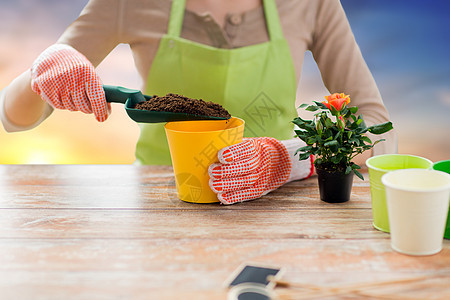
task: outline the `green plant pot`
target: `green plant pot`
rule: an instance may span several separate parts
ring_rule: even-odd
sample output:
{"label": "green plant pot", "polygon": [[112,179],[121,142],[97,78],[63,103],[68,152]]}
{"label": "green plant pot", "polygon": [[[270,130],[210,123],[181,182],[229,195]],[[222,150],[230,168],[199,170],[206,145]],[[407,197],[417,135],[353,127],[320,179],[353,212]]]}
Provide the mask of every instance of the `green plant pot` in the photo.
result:
{"label": "green plant pot", "polygon": [[[433,168],[435,170],[442,171],[447,173],[450,174],[450,160],[443,160],[445,161],[441,161],[434,163]],[[445,239],[450,239],[450,209],[449,209],[444,236]]]}
{"label": "green plant pot", "polygon": [[320,166],[316,166],[316,172],[318,176],[318,180],[320,196],[321,200],[328,203],[341,203],[346,202],[350,200],[351,191],[353,182],[353,171],[346,175],[344,172],[323,170]]}
{"label": "green plant pot", "polygon": [[403,154],[386,154],[382,155],[374,156],[366,160],[366,164],[368,168],[370,186],[373,221],[373,226],[378,230],[385,232],[390,232],[386,199],[385,192],[385,188],[381,181],[381,177],[388,172],[400,169],[420,168],[427,169],[433,165],[432,161],[423,157]]}

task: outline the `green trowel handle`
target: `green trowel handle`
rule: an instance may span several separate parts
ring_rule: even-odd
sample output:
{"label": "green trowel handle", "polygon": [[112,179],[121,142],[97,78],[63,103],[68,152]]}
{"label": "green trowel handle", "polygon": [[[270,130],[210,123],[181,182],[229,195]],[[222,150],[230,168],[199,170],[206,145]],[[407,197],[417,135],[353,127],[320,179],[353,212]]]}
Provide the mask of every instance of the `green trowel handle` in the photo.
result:
{"label": "green trowel handle", "polygon": [[125,104],[125,102],[129,99],[133,99],[137,102],[141,102],[146,100],[145,98],[139,90],[129,89],[124,87],[107,85],[103,85],[103,88],[105,92],[106,101],[109,102],[120,103]]}

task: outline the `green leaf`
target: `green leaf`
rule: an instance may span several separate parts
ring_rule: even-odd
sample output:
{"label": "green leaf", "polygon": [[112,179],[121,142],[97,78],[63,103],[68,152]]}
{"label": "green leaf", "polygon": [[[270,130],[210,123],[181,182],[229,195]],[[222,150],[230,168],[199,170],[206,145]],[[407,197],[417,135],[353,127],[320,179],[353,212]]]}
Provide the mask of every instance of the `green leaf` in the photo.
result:
{"label": "green leaf", "polygon": [[360,169],[362,168],[358,165],[354,163],[351,165],[351,167],[354,171],[356,169]]}
{"label": "green leaf", "polygon": [[339,145],[338,141],[334,140],[324,143],[324,147],[328,147],[332,152],[337,152],[339,147]]}
{"label": "green leaf", "polygon": [[311,145],[313,145],[316,141],[317,140],[313,137],[311,137],[307,139],[306,144]]}
{"label": "green leaf", "polygon": [[322,109],[328,109],[326,105],[320,102],[314,101],[313,101],[316,105]]}
{"label": "green leaf", "polygon": [[301,128],[306,124],[307,124],[310,122],[302,119],[303,118],[297,117],[291,122],[293,123],[300,127]]}
{"label": "green leaf", "polygon": [[305,122],[301,119],[298,117],[294,119],[293,118],[292,123],[300,127],[300,125],[304,124]]}
{"label": "green leaf", "polygon": [[348,108],[352,114],[354,114],[358,111],[358,107],[354,106],[352,107],[350,107]]}
{"label": "green leaf", "polygon": [[298,151],[296,152],[300,151],[304,152],[309,151],[314,147],[311,146],[304,146],[302,147],[296,150]]}
{"label": "green leaf", "polygon": [[366,132],[367,132],[368,129],[364,121],[362,116],[360,114],[357,121],[358,125],[358,126],[355,131],[358,133],[362,134]]}
{"label": "green leaf", "polygon": [[349,110],[345,109],[345,113],[342,113],[342,114],[345,119],[349,119],[351,116],[351,112]]}
{"label": "green leaf", "polygon": [[311,155],[311,153],[307,152],[303,153],[302,152],[299,156],[299,160],[304,160],[308,159]]}
{"label": "green leaf", "polygon": [[366,133],[368,130],[367,128],[358,128],[354,131],[356,131],[356,133],[361,135]]}
{"label": "green leaf", "polygon": [[339,145],[337,141],[336,140],[332,140],[330,141],[325,143],[324,146],[329,147],[337,147]]}
{"label": "green leaf", "polygon": [[309,104],[304,103],[299,106],[297,107],[300,108],[304,108],[308,106]]}
{"label": "green leaf", "polygon": [[295,119],[291,122],[298,126],[298,129],[302,129],[308,131],[313,131],[315,130],[315,126],[314,122],[310,121],[306,121],[299,119]]}
{"label": "green leaf", "polygon": [[343,157],[338,156],[334,156],[332,157],[331,158],[331,162],[335,164],[339,164],[341,162],[342,158]]}
{"label": "green leaf", "polygon": [[368,131],[373,134],[381,134],[385,133],[389,131],[394,128],[393,127],[392,122],[386,122],[384,123],[375,125],[368,127]]}
{"label": "green leaf", "polygon": [[347,166],[345,172],[345,174],[349,174],[352,170],[352,167],[351,166]]}
{"label": "green leaf", "polygon": [[360,140],[356,138],[353,138],[349,140],[350,143],[354,143],[358,146],[360,146]]}
{"label": "green leaf", "polygon": [[357,177],[358,176],[361,180],[364,180],[364,178],[362,174],[358,171],[354,169],[353,170],[353,171]]}
{"label": "green leaf", "polygon": [[308,111],[309,111],[313,112],[318,110],[319,108],[320,107],[313,105],[308,106],[305,110]]}
{"label": "green leaf", "polygon": [[367,127],[365,123],[362,115],[359,115],[357,121],[358,126],[359,128],[363,128],[366,129]]}
{"label": "green leaf", "polygon": [[381,139],[376,141],[373,143],[373,146],[379,143],[380,142],[385,141],[385,139]]}
{"label": "green leaf", "polygon": [[339,111],[337,111],[335,107],[332,105],[330,105],[330,110],[332,114],[332,115],[336,116],[340,114]]}
{"label": "green leaf", "polygon": [[306,131],[302,130],[294,130],[295,133],[299,136],[300,136],[306,133]]}
{"label": "green leaf", "polygon": [[368,143],[368,144],[372,144],[372,142],[369,137],[365,136],[362,136],[362,140]]}
{"label": "green leaf", "polygon": [[340,136],[341,132],[342,131],[338,131],[334,137],[334,140],[338,140]]}

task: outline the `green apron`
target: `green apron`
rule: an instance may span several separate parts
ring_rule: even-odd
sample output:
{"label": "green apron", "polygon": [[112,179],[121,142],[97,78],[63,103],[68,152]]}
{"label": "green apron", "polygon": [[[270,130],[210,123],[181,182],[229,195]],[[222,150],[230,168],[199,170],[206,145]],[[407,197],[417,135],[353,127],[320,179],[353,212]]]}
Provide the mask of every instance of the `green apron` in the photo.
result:
{"label": "green apron", "polygon": [[[270,41],[264,43],[233,49],[221,49],[194,42],[180,37],[184,14],[185,0],[173,0],[167,35],[163,36],[148,77],[145,94],[154,95],[165,95],[169,93],[176,93],[192,98],[201,99],[221,104],[233,116],[241,118],[246,121],[244,137],[269,136],[280,140],[293,138],[293,125],[290,121],[297,116],[295,105],[296,89],[295,71],[288,44],[283,35],[276,6],[274,0],[263,0],[264,9]],[[171,159],[163,124],[140,124],[141,133],[136,147],[137,164],[171,165]]]}

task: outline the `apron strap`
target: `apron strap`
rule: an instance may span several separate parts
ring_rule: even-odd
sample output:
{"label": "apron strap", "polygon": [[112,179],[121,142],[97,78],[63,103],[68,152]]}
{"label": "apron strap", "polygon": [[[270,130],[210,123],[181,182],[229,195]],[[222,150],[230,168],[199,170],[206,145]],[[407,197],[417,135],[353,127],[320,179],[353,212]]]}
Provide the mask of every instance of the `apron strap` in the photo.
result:
{"label": "apron strap", "polygon": [[275,0],[263,0],[264,11],[266,20],[266,24],[268,31],[270,39],[271,40],[285,39],[284,38],[283,32],[282,30],[278,12],[276,5]]}
{"label": "apron strap", "polygon": [[183,22],[185,7],[185,1],[187,0],[172,0],[171,12],[170,15],[168,29],[168,34],[169,36],[180,37]]}
{"label": "apron strap", "polygon": [[[270,39],[271,40],[282,39],[284,38],[279,18],[278,11],[276,5],[275,0],[263,0],[264,11],[266,20],[266,23]],[[185,0],[173,0],[172,3],[170,18],[169,17],[168,34],[169,36],[180,37],[183,22],[185,6]]]}

